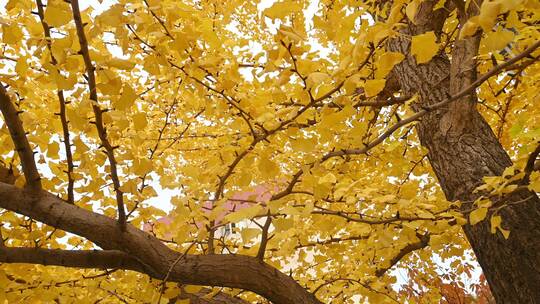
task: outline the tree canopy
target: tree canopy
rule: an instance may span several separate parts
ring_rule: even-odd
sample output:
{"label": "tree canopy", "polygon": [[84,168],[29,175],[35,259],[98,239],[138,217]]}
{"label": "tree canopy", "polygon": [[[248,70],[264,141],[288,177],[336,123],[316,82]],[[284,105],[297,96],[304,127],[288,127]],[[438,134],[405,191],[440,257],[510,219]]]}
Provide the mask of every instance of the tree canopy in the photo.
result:
{"label": "tree canopy", "polygon": [[[540,177],[535,162],[540,151],[539,38],[540,4],[533,0],[451,1],[396,0],[386,1],[321,0],[317,1],[195,1],[121,0],[81,7],[86,1],[9,0],[1,12],[0,89],[0,224],[0,302],[117,303],[249,303],[268,300],[274,303],[328,303],[450,302],[446,282],[441,281],[441,259],[451,262],[452,269],[442,279],[453,279],[472,272],[471,248],[461,226],[485,226],[494,237],[510,241],[521,233],[507,225],[504,212],[540,193]],[[444,166],[434,160],[436,152],[424,137],[426,128],[417,126],[446,111],[461,107],[474,95],[473,109],[481,114],[512,161],[501,174],[482,173],[483,183],[465,200],[458,190],[445,185]],[[450,87],[436,102],[427,103],[421,89],[406,84],[410,81]],[[459,126],[442,116],[431,128],[460,133]],[[482,281],[477,287],[483,291],[463,295],[479,302],[492,299]],[[426,74],[407,72],[407,64],[426,69]],[[518,191],[529,193],[527,198],[506,200]],[[415,283],[397,288],[404,274]],[[449,61],[448,75],[435,71]],[[440,147],[442,155],[453,148]]]}

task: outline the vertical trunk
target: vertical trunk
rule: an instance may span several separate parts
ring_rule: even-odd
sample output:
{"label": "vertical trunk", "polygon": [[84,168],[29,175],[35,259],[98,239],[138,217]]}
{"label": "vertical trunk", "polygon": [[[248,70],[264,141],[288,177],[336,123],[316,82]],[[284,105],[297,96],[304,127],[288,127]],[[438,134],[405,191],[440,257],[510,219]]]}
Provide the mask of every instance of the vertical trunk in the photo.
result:
{"label": "vertical trunk", "polygon": [[[428,157],[443,190],[448,200],[474,201],[477,195],[472,191],[481,184],[484,176],[501,175],[506,167],[510,166],[512,162],[487,123],[475,108],[476,96],[472,94],[441,109],[428,114],[416,125],[421,144],[429,150]],[[490,233],[490,222],[486,220],[474,226],[467,225],[463,228],[490,285],[493,294],[498,303],[540,303],[540,201],[534,192],[523,191],[510,196],[505,203],[515,202],[502,210],[503,227],[511,231],[508,241],[498,232],[494,234]],[[459,81],[450,81],[451,67],[449,59],[442,55],[437,56],[429,63],[419,64],[409,55],[404,61],[395,67],[402,91],[406,94],[419,94],[420,100],[418,106],[425,106],[445,100],[461,86]],[[388,45],[389,49],[405,54],[409,54],[409,40],[402,38],[391,39]],[[476,73],[469,65],[469,75],[453,74],[459,77],[467,77]],[[463,209],[471,208],[471,203],[465,203]],[[470,64],[465,61],[460,64]]]}

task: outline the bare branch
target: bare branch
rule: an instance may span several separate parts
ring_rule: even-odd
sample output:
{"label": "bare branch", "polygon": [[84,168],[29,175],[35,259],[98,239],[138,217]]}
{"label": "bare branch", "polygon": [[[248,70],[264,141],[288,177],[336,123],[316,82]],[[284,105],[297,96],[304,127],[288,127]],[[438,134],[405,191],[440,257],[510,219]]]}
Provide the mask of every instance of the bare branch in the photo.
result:
{"label": "bare branch", "polygon": [[308,247],[319,246],[323,246],[331,244],[339,243],[347,241],[352,241],[365,240],[369,238],[369,234],[364,236],[353,236],[338,238],[332,237],[328,239],[324,240],[320,240],[312,242],[301,244],[295,247],[297,249]]}
{"label": "bare branch", "polygon": [[272,222],[272,218],[270,215],[270,211],[268,211],[268,215],[265,223],[262,229],[261,241],[260,244],[257,255],[256,257],[260,260],[264,260],[264,257],[266,249],[267,244],[269,239],[268,234],[269,229]]}
{"label": "bare branch", "polygon": [[22,248],[24,247],[14,248],[0,246],[0,263],[22,263],[82,268],[112,269],[115,268],[138,271],[144,271],[144,269],[138,261],[122,251],[114,250],[68,250],[54,249],[32,248]]}
{"label": "bare branch", "polygon": [[362,223],[371,225],[375,225],[388,224],[399,222],[427,221],[448,220],[452,220],[455,218],[452,216],[432,217],[410,216],[406,216],[408,217],[398,215],[390,217],[384,218],[375,218],[371,219],[363,218],[361,214],[348,212],[330,210],[319,207],[316,207],[322,210],[315,210],[310,213],[314,214],[329,215],[342,217],[348,221]]}

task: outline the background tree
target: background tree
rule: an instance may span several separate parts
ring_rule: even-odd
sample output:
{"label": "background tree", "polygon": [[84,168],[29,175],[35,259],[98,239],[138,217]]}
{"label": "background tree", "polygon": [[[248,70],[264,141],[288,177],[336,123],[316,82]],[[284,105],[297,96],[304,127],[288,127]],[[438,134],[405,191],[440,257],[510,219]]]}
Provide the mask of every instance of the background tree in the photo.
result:
{"label": "background tree", "polygon": [[[540,207],[536,193],[540,188],[540,176],[535,165],[540,150],[538,121],[538,19],[540,7],[536,1],[514,0],[480,1],[286,1],[271,3],[236,1],[110,1],[96,9],[80,7],[78,1],[10,0],[2,14],[0,109],[2,113],[0,195],[2,241],[0,248],[0,300],[17,301],[172,303],[225,303],[267,301],[275,303],[339,303],[365,299],[375,303],[417,301],[491,301],[482,280],[473,295],[463,286],[446,281],[472,271],[466,253],[472,247],[497,303],[533,303],[540,298]],[[407,271],[406,285],[395,291],[401,271],[389,271],[397,264]],[[441,259],[451,261],[453,272],[440,276]],[[230,223],[252,223],[235,227],[232,237],[219,232]],[[169,206],[166,213],[155,205]],[[230,210],[237,203],[247,207]]]}

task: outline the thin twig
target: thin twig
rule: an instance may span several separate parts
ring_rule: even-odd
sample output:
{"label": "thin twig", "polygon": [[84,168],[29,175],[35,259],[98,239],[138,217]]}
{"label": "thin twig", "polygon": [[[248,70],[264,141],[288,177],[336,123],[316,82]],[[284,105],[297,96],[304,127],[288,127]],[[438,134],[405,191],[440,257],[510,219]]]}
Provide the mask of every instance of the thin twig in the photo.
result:
{"label": "thin twig", "polygon": [[166,283],[169,278],[172,271],[172,270],[181,259],[185,258],[185,257],[189,251],[196,243],[197,242],[192,242],[190,245],[183,254],[179,255],[179,256],[171,265],[168,270],[166,275],[163,280],[161,284],[161,288],[159,297],[157,303],[161,303],[161,299],[164,292]]}

